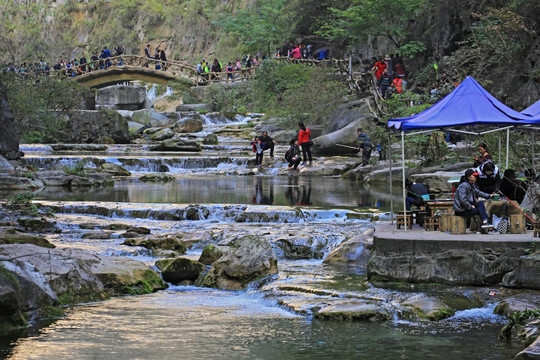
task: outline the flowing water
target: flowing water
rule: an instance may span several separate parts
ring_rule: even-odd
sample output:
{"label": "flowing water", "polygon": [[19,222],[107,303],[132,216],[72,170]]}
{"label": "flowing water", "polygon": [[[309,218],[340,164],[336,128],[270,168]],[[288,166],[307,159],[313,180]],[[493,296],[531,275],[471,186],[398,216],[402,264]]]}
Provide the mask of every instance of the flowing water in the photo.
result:
{"label": "flowing water", "polygon": [[[103,153],[52,152],[46,147],[24,146],[26,164],[45,169],[70,165],[83,158],[90,158],[90,167],[105,162],[120,164],[132,172],[132,176],[116,179],[115,185],[107,188],[68,190],[49,187],[37,193],[35,198],[54,208],[61,233],[46,235],[58,247],[76,247],[106,255],[129,256],[153,266],[155,259],[147,250],[124,246],[118,232],[112,232],[107,240],[84,239],[81,224],[93,224],[96,229],[104,229],[111,223],[122,223],[148,227],[154,233],[181,232],[204,238],[204,233],[222,234],[218,241],[225,241],[228,236],[253,233],[268,237],[306,236],[313,248],[312,258],[288,260],[279,248],[275,248],[279,261],[279,274],[265,283],[257,284],[245,291],[227,291],[189,286],[173,286],[153,294],[115,298],[107,301],[83,304],[67,309],[65,317],[35,323],[23,332],[0,336],[0,356],[13,359],[361,359],[509,359],[522,349],[518,344],[508,345],[497,340],[497,333],[506,320],[493,314],[494,302],[474,309],[458,310],[453,317],[439,322],[403,320],[396,310],[388,322],[321,321],[314,318],[309,307],[293,310],[295,302],[326,303],[334,299],[370,298],[390,306],[404,291],[378,288],[367,282],[364,268],[340,269],[323,265],[321,258],[342,241],[371,227],[369,219],[373,212],[382,216],[388,212],[390,199],[400,196],[390,194],[386,186],[366,188],[355,182],[333,177],[275,176],[285,164],[280,162],[258,176],[242,176],[237,172],[249,167],[252,156],[243,145],[233,140],[219,138],[223,145],[206,148],[202,154],[151,153],[141,146],[120,146]],[[139,180],[142,174],[155,171],[162,164],[168,166],[176,181],[165,183],[146,183]],[[193,205],[199,206],[200,219],[185,220],[180,215]],[[192,247],[186,256],[197,259],[205,242]],[[448,289],[465,297],[472,289]],[[247,212],[252,216],[239,221],[239,216]]]}

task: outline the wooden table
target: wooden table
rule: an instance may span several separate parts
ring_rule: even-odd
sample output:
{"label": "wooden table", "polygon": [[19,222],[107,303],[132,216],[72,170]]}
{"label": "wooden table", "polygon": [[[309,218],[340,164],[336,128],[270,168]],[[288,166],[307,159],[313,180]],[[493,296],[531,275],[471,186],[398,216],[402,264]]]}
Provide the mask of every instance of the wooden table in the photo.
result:
{"label": "wooden table", "polygon": [[425,200],[427,211],[430,215],[432,217],[439,213],[450,213],[452,209],[453,205],[453,200]]}
{"label": "wooden table", "polygon": [[440,213],[451,213],[453,205],[453,200],[425,200],[426,207],[426,211],[429,216],[425,218],[424,227],[426,231],[434,231],[440,229]]}

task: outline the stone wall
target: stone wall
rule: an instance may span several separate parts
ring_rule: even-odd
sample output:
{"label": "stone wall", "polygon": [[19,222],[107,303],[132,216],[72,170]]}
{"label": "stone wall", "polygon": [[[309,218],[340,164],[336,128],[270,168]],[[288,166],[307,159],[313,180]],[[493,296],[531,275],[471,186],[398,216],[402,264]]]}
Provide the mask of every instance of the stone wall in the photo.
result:
{"label": "stone wall", "polygon": [[498,284],[511,287],[523,287],[540,289],[540,278],[535,280],[531,275],[531,271],[539,271],[540,263],[536,261],[538,257],[527,255],[525,250],[531,246],[526,235],[454,235],[438,232],[410,231],[410,235],[405,235],[402,229],[394,233],[376,230],[373,245],[373,251],[368,263],[368,275],[370,279],[381,281],[402,281],[414,283],[441,283],[457,285],[493,285]]}

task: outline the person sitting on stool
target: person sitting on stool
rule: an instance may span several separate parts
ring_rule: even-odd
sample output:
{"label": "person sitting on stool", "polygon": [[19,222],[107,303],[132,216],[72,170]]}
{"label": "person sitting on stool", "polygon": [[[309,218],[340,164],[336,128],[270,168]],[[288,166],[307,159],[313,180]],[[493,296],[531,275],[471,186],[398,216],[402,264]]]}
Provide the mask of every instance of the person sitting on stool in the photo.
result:
{"label": "person sitting on stool", "polygon": [[412,205],[414,205],[418,208],[419,207],[424,206],[424,202],[423,195],[429,195],[429,191],[425,185],[421,183],[414,183],[407,178],[405,183],[408,190],[406,200],[406,209],[407,211],[411,210]]}
{"label": "person sitting on stool", "polygon": [[488,194],[478,190],[475,186],[476,179],[479,174],[472,169],[466,169],[464,176],[464,180],[458,187],[454,195],[453,208],[455,215],[467,218],[467,219],[475,215],[480,215],[483,221],[482,228],[487,229],[494,227],[489,223],[489,219],[483,202],[477,201],[478,197],[482,197],[487,199],[492,197],[496,194]]}

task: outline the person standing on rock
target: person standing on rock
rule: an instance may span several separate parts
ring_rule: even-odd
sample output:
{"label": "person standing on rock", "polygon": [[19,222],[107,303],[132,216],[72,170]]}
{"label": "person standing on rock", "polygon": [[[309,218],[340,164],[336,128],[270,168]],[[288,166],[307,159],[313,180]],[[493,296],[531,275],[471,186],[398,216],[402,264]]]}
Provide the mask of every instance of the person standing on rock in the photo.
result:
{"label": "person standing on rock", "polygon": [[358,148],[359,151],[362,151],[362,166],[365,166],[369,164],[369,161],[371,154],[373,146],[369,137],[366,133],[364,133],[362,128],[358,128],[357,130],[359,147]]}
{"label": "person standing on rock", "polygon": [[263,144],[263,151],[269,149],[270,149],[270,157],[274,157],[274,147],[276,143],[276,141],[269,136],[267,131],[263,131],[261,136],[260,139],[260,140]]}
{"label": "person standing on rock", "polygon": [[303,155],[303,161],[302,165],[306,164],[309,157],[309,165],[312,165],[311,144],[311,131],[305,126],[303,122],[298,123],[299,128],[298,141],[299,146],[301,146]]}
{"label": "person standing on rock", "polygon": [[256,154],[256,166],[259,167],[262,165],[263,155],[263,144],[260,140],[258,136],[255,136],[253,143],[252,141],[251,143],[253,150]]}

